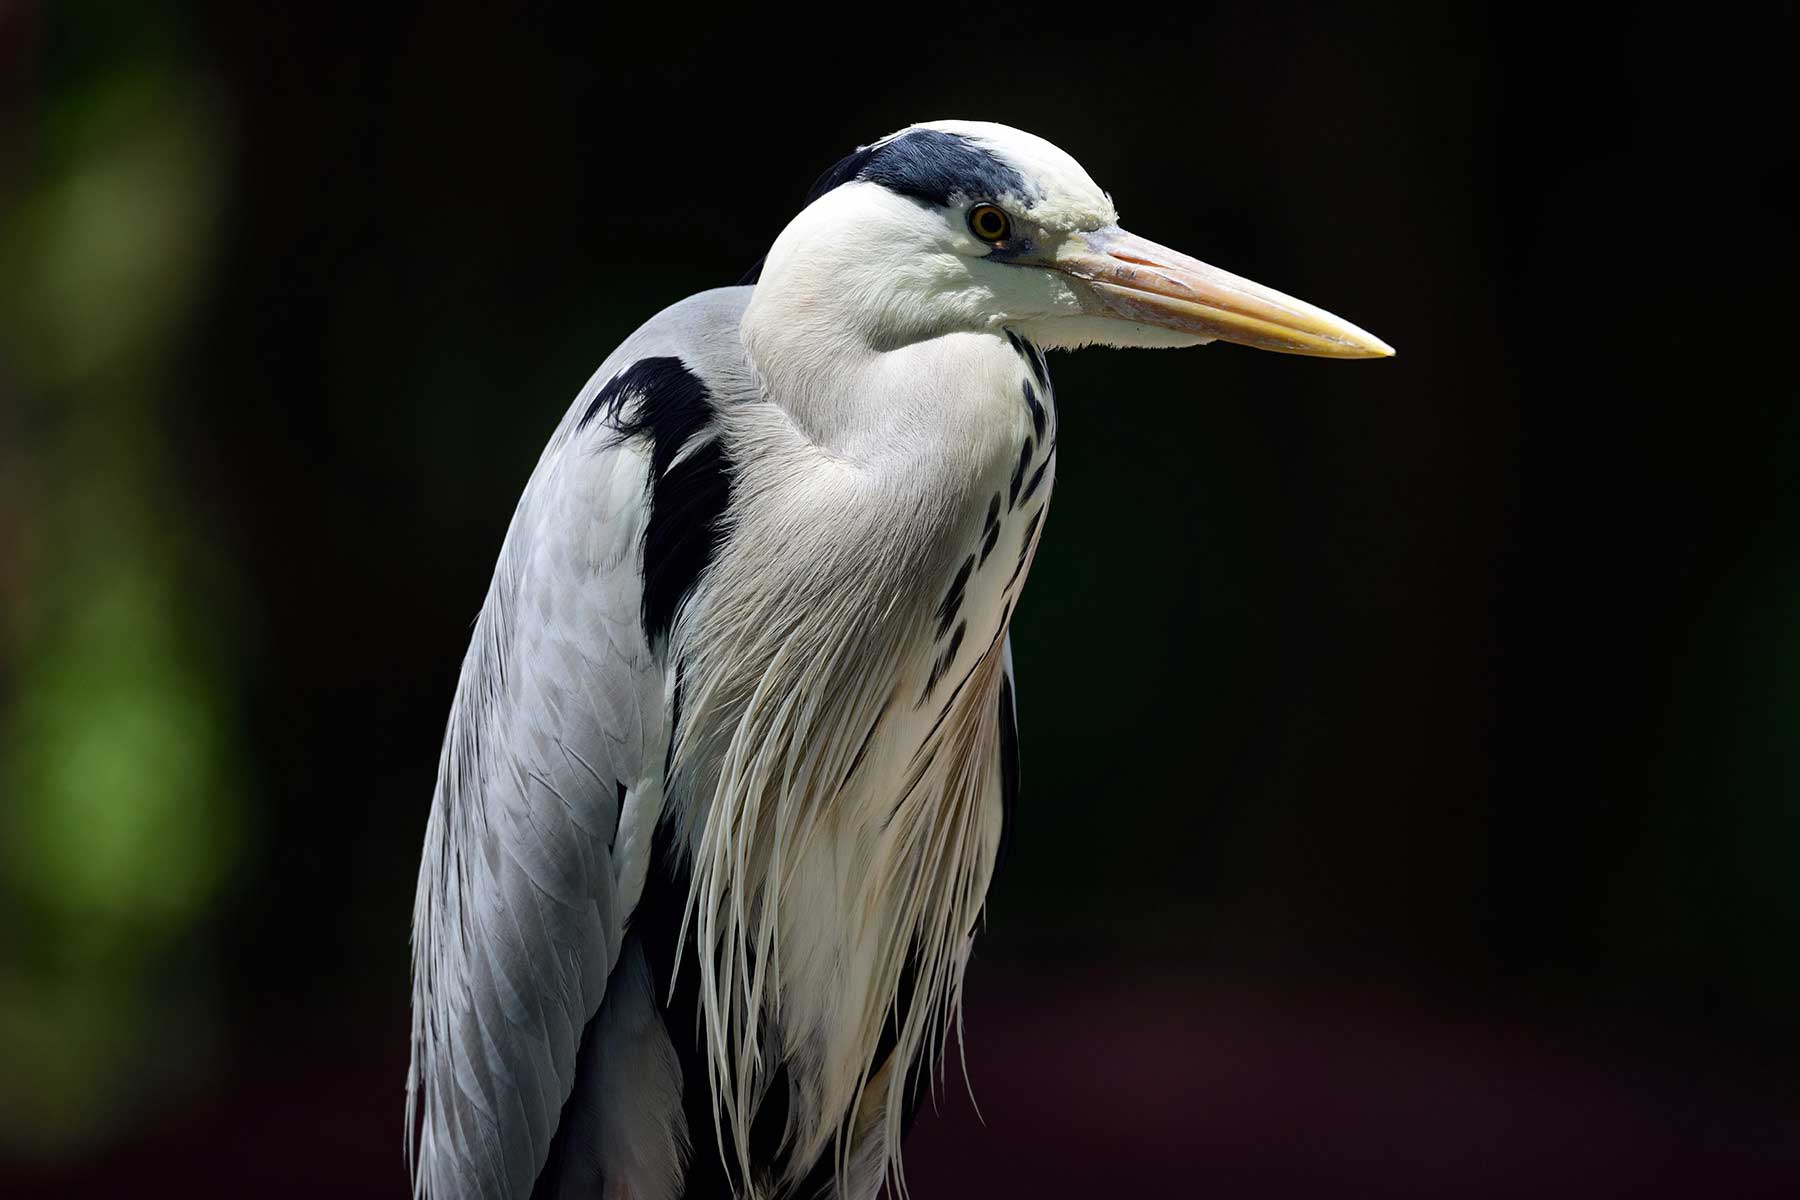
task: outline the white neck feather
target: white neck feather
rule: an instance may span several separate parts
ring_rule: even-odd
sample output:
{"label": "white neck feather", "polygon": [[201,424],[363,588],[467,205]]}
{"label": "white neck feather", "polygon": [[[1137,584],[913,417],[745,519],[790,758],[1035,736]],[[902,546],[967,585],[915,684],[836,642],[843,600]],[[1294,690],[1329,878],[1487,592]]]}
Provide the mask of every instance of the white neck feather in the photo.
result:
{"label": "white neck feather", "polygon": [[[966,554],[968,522],[1016,455],[1019,360],[1001,336],[961,332],[882,349],[820,308],[759,288],[744,321],[743,338],[772,402],[732,406],[720,418],[742,471],[734,482],[733,526],[723,554],[679,620],[671,643],[683,701],[670,795],[686,798],[692,885],[689,919],[699,950],[703,1020],[718,1114],[742,1148],[776,1061],[789,1064],[794,1163],[804,1165],[835,1144],[841,1173],[897,1168],[898,1125],[913,1062],[939,1045],[955,1017],[970,938],[985,894],[997,841],[998,745],[999,642],[925,744],[896,732],[915,719],[913,665],[930,654],[933,610],[952,555]],[[910,957],[916,989],[879,1096],[865,1101],[869,1067]],[[865,743],[870,757],[851,771]]]}

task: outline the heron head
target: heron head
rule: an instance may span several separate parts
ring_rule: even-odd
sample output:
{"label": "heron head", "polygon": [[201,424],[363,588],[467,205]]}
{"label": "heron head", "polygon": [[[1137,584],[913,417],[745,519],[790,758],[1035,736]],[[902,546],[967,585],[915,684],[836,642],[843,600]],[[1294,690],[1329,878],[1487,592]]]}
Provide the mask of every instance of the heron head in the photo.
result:
{"label": "heron head", "polygon": [[895,346],[952,332],[1013,329],[1048,349],[1085,345],[1180,346],[1223,340],[1281,352],[1343,358],[1383,357],[1394,353],[1384,342],[1329,313],[1121,229],[1111,199],[1068,154],[1039,137],[992,123],[940,121],[910,127],[854,152],[819,179],[805,208],[775,241],[763,269],[756,302],[779,303],[786,323],[850,326],[874,346]]}

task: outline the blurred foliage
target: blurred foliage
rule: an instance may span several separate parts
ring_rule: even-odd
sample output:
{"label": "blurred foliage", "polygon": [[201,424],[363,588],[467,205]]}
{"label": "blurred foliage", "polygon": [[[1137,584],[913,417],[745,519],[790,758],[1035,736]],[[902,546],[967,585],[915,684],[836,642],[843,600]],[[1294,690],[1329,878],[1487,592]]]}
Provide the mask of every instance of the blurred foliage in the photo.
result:
{"label": "blurred foliage", "polygon": [[10,1064],[0,1096],[7,1137],[56,1143],[104,1121],[157,1079],[129,1070],[150,1039],[166,1057],[206,1041],[204,1026],[150,1032],[147,987],[175,987],[161,1003],[181,1009],[215,984],[201,973],[170,981],[158,965],[206,913],[235,860],[243,817],[219,610],[218,567],[193,519],[177,458],[160,417],[170,360],[189,331],[196,294],[209,273],[219,204],[221,136],[205,91],[175,63],[122,45],[119,57],[47,96],[35,130],[39,168],[0,226],[0,342],[7,366],[8,422],[22,446],[7,457],[14,549],[0,650],[7,686],[0,717],[0,904],[14,937],[0,972],[0,1056]]}

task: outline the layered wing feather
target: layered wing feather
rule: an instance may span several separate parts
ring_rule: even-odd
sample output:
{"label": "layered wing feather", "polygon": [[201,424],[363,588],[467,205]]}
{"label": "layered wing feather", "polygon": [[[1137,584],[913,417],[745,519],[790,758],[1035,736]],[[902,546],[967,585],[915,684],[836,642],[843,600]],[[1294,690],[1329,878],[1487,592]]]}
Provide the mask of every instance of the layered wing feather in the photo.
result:
{"label": "layered wing feather", "polygon": [[[438,1200],[530,1197],[555,1149],[550,1178],[595,1180],[644,1192],[677,1177],[685,1133],[644,1106],[679,1083],[641,1078],[646,1062],[673,1071],[660,1029],[648,1022],[653,988],[634,949],[621,956],[661,815],[671,705],[659,628],[707,566],[726,492],[721,463],[692,451],[708,439],[713,403],[754,388],[736,333],[749,288],[703,293],[662,312],[617,349],[577,396],[546,448],[515,513],[466,656],[449,720],[426,838],[414,914],[414,1009],[407,1131],[417,1193]],[[553,1148],[559,1127],[581,1144]],[[632,1103],[608,1105],[630,1082]]]}
{"label": "layered wing feather", "polygon": [[409,1077],[409,1133],[417,1130],[417,1184],[431,1198],[529,1196],[575,1081],[581,1034],[601,1004],[634,899],[621,886],[641,876],[661,787],[653,769],[664,735],[663,678],[642,630],[639,549],[647,513],[648,454],[631,442],[567,438],[547,451],[519,507],[465,661],[443,749],[415,908],[414,1062]]}
{"label": "layered wing feather", "polygon": [[556,428],[518,505],[468,650],[446,731],[413,912],[412,1064],[407,1077],[407,1137],[417,1193],[435,1200],[525,1200],[555,1152],[553,1178],[603,1178],[642,1193],[678,1176],[685,1132],[646,1106],[651,1096],[680,1089],[668,1079],[639,1079],[629,1105],[607,1106],[608,1077],[638,1062],[674,1067],[645,1011],[653,1011],[652,988],[636,950],[620,954],[652,854],[670,733],[670,699],[657,621],[683,602],[715,544],[726,484],[698,477],[705,456],[679,452],[706,443],[713,404],[755,387],[736,332],[749,287],[700,294],[658,314],[601,364]]}

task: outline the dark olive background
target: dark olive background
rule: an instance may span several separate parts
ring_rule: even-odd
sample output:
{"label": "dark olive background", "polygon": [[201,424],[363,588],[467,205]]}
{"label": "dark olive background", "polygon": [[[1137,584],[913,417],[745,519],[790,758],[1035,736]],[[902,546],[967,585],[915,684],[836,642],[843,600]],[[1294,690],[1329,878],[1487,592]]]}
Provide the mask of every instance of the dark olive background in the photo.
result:
{"label": "dark olive background", "polygon": [[1129,228],[1344,314],[1399,347],[1393,362],[1337,364],[1218,346],[1179,353],[1086,352],[1052,359],[1065,433],[1054,511],[1015,627],[1025,777],[1016,838],[969,976],[968,1069],[986,1124],[973,1116],[956,1066],[908,1147],[916,1195],[1791,1195],[1800,1184],[1800,410],[1790,376],[1797,188],[1786,29],[1727,13],[1242,4],[1086,11],[937,4],[719,18],[692,7],[515,14],[480,5],[140,5],[71,0],[0,8],[0,1057],[0,1188],[10,1193],[399,1196],[411,885],[452,683],[512,505],[544,438],[587,375],[631,327],[690,291],[736,281],[838,155],[910,121],[950,115],[1010,122],[1060,143],[1112,192]]}

